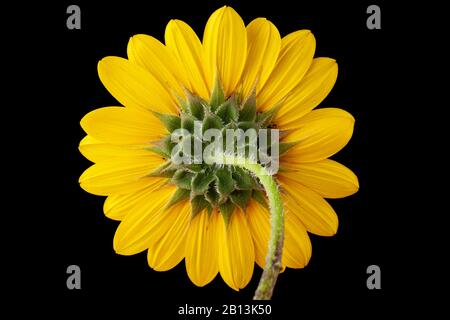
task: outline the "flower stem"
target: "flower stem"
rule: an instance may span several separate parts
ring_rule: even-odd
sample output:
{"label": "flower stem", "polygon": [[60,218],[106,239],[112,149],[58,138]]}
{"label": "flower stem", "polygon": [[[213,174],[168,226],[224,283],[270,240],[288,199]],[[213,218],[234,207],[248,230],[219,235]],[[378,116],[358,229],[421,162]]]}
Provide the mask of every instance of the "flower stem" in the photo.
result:
{"label": "flower stem", "polygon": [[247,159],[234,156],[221,155],[216,163],[241,167],[251,172],[258,178],[265,189],[269,201],[271,220],[271,235],[269,241],[265,267],[258,286],[253,299],[256,300],[270,300],[272,296],[276,281],[282,267],[281,262],[284,234],[284,214],[283,205],[278,187],[274,179],[264,167],[257,163],[252,163]]}

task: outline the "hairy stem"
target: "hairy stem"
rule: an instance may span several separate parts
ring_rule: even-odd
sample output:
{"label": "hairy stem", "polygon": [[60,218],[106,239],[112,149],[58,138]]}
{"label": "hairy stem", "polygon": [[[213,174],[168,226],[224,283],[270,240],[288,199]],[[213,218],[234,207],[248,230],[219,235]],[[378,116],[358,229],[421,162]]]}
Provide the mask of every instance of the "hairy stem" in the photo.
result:
{"label": "hairy stem", "polygon": [[258,286],[254,296],[254,300],[270,300],[272,296],[276,281],[281,269],[281,260],[284,236],[284,215],[283,206],[280,193],[277,184],[273,178],[264,167],[257,163],[252,163],[247,159],[231,155],[223,155],[216,156],[212,159],[215,163],[227,165],[237,166],[245,169],[251,172],[258,178],[265,189],[269,201],[271,220],[271,235],[269,241],[265,267]]}

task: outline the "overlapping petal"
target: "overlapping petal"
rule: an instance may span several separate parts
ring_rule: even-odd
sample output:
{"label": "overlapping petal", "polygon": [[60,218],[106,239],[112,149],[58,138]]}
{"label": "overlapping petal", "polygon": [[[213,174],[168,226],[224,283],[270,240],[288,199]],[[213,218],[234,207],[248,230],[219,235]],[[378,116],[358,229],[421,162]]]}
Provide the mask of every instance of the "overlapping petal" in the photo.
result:
{"label": "overlapping petal", "polygon": [[160,230],[155,231],[155,233],[161,232],[165,233],[157,242],[153,242],[148,249],[147,258],[149,266],[157,271],[166,271],[171,269],[177,265],[184,258],[185,250],[185,244],[186,234],[189,226],[190,214],[190,205],[188,201],[184,201],[172,207],[169,211],[163,222],[158,227]]}
{"label": "overlapping petal", "polygon": [[243,212],[237,209],[232,213],[228,227],[221,216],[219,219],[222,225],[218,227],[219,239],[218,264],[220,273],[224,281],[232,288],[238,290],[244,288],[250,280],[253,272],[255,257],[253,241]]}
{"label": "overlapping petal", "polygon": [[146,179],[146,184],[144,185],[136,191],[130,190],[126,193],[120,194],[113,194],[107,197],[104,203],[103,209],[104,213],[108,218],[121,221],[135,206],[151,198],[154,191],[162,187],[166,183],[167,179],[160,177],[154,177]]}
{"label": "overlapping petal", "polygon": [[98,62],[98,74],[103,84],[108,90],[120,103],[126,107],[153,111],[163,113],[177,113],[177,101],[168,88],[162,83],[152,74],[139,66],[125,59],[117,57],[107,57]]}
{"label": "overlapping petal", "polygon": [[281,37],[276,27],[271,22],[264,18],[257,18],[251,22],[246,28],[247,34],[248,49],[246,63],[242,76],[242,83],[240,91],[244,99],[249,95],[254,87],[258,93],[261,88],[265,84],[275,65],[281,48]]}
{"label": "overlapping petal", "polygon": [[151,153],[147,154],[149,155],[130,158],[125,157],[116,158],[96,163],[83,172],[79,179],[80,186],[86,191],[93,194],[106,196],[111,194],[124,193],[128,190],[132,190],[147,185],[146,176],[164,163],[162,158]]}
{"label": "overlapping petal", "polygon": [[185,259],[187,273],[192,282],[198,286],[204,286],[213,280],[219,271],[218,262],[218,253],[219,243],[222,239],[218,238],[219,230],[217,229],[222,227],[220,213],[215,211],[211,214],[204,210],[193,218],[190,224],[186,240]]}
{"label": "overlapping petal", "polygon": [[255,249],[255,261],[261,268],[265,268],[265,261],[267,254],[268,245],[270,237],[270,218],[268,210],[264,208],[258,203],[252,199],[249,204],[247,210],[247,215],[248,225],[251,232]]}
{"label": "overlapping petal", "polygon": [[173,222],[174,213],[178,213],[176,206],[168,209],[164,209],[167,203],[174,193],[176,188],[171,185],[167,185],[156,190],[153,190],[147,197],[143,197],[137,201],[135,206],[128,213],[122,221],[116,231],[113,243],[114,249],[117,253],[124,255],[132,255],[143,251],[153,245],[165,235],[168,229]]}
{"label": "overlapping petal", "polygon": [[132,158],[136,157],[147,156],[150,152],[145,148],[148,148],[148,145],[121,145],[106,143],[95,139],[90,136],[86,136],[80,143],[79,148],[80,153],[89,160],[95,163],[100,162],[106,162],[112,159],[121,158]]}
{"label": "overlapping petal", "polygon": [[282,259],[282,265],[285,265],[290,268],[304,268],[308,263],[312,254],[312,246],[308,235],[302,223],[295,215],[288,211],[285,214],[285,224],[284,243]]}
{"label": "overlapping petal", "polygon": [[296,87],[308,70],[312,62],[315,49],[315,38],[309,30],[299,30],[284,37],[281,41],[281,49],[275,67],[257,96],[257,101],[258,109],[264,111],[276,106],[284,98]]}
{"label": "overlapping petal", "polygon": [[169,87],[174,94],[184,98],[184,87],[189,88],[189,81],[183,66],[167,47],[158,40],[150,36],[142,34],[138,34],[130,38],[127,49],[128,60],[144,68],[157,78],[161,84]]}
{"label": "overlapping petal", "polygon": [[210,17],[205,27],[203,39],[203,45],[206,56],[206,62],[208,65],[208,71],[209,79],[214,82],[216,75],[221,82],[226,96],[228,96],[233,92],[240,80],[245,64],[247,53],[247,35],[244,23],[241,17],[230,7],[224,6],[213,13]]}
{"label": "overlapping petal", "polygon": [[286,154],[282,156],[282,161],[293,163],[316,162],[327,158],[333,155],[342,149],[349,141],[353,133],[354,124],[355,120],[352,115],[342,109],[332,108],[316,109],[300,119],[297,124],[297,129],[290,132],[283,140],[287,142],[298,142],[295,146],[288,150]]}
{"label": "overlapping petal", "polygon": [[299,182],[305,186],[313,190],[323,197],[328,198],[342,198],[353,194],[358,191],[359,185],[357,176],[349,169],[335,161],[328,159],[311,163],[291,164],[287,163],[283,164],[284,168],[288,169],[288,171],[282,171],[278,173],[278,177],[282,177],[288,181],[291,180],[295,182]]}
{"label": "overlapping petal", "polygon": [[280,129],[284,130],[297,128],[299,119],[300,119],[314,108],[318,106],[329,93],[333,87],[337,78],[338,68],[337,64],[334,59],[326,58],[317,58],[313,60],[311,65],[304,77],[296,87],[291,92],[283,103],[276,115],[274,121]]}
{"label": "overlapping petal", "polygon": [[205,64],[205,54],[200,40],[190,26],[181,20],[171,20],[168,24],[165,31],[165,43],[170,52],[178,59],[179,63],[183,66],[189,81],[189,85],[188,89],[193,93],[198,95],[204,99],[209,100],[212,84],[212,78],[208,76]]}
{"label": "overlapping petal", "polygon": [[139,110],[121,107],[104,107],[92,111],[84,116],[80,123],[85,132],[93,138],[106,143],[115,144],[146,144],[158,140],[167,135],[167,131],[161,123],[155,116],[148,112],[143,112]]}
{"label": "overlapping petal", "polygon": [[335,212],[328,202],[315,192],[304,186],[300,183],[283,177],[279,177],[280,183],[284,190],[283,197],[287,211],[295,215],[309,232],[323,236],[332,236],[337,232],[338,224],[338,218]]}

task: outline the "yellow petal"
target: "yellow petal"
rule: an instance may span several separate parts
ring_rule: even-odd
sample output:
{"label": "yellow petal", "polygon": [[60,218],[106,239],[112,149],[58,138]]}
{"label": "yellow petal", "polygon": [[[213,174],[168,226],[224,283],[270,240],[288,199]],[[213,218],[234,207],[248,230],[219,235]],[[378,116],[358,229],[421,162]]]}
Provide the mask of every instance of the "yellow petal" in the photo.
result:
{"label": "yellow petal", "polygon": [[175,191],[174,185],[165,185],[165,186],[152,192],[146,197],[142,197],[133,207],[121,222],[115,234],[113,244],[114,250],[118,253],[124,255],[130,255],[138,253],[148,248],[163,237],[173,221],[168,219],[170,212],[164,209],[164,207],[170,199]]}
{"label": "yellow petal", "polygon": [[301,30],[292,33],[284,37],[281,41],[281,48],[276,65],[266,82],[257,96],[258,110],[266,110],[272,108],[294,89],[301,80],[311,65],[315,49],[315,38],[309,30]]}
{"label": "yellow petal", "polygon": [[251,232],[254,244],[255,250],[255,258],[256,262],[261,268],[265,268],[265,262],[267,254],[268,245],[270,237],[270,218],[269,213],[267,210],[254,200],[251,200],[247,208],[246,213],[249,228]]}
{"label": "yellow petal", "polygon": [[185,201],[180,203],[169,209],[170,212],[165,219],[164,223],[158,227],[163,230],[164,234],[161,239],[151,245],[148,250],[147,259],[150,267],[157,271],[166,271],[171,269],[177,265],[184,258],[186,233],[188,229],[190,216],[191,211],[189,201]]}
{"label": "yellow petal", "polygon": [[144,112],[134,109],[119,107],[104,107],[92,111],[84,116],[80,123],[84,131],[95,139],[105,142],[115,144],[145,144],[160,139],[166,135],[167,131],[158,119],[148,112]]}
{"label": "yellow petal", "polygon": [[279,54],[281,46],[281,37],[276,27],[271,22],[264,18],[257,18],[250,23],[246,28],[247,32],[248,49],[246,63],[242,76],[242,94],[244,98],[248,96],[256,83],[256,91],[259,92],[260,88],[264,85],[267,79],[273,70]]}
{"label": "yellow petal", "polygon": [[307,231],[322,236],[331,236],[336,234],[338,226],[338,218],[332,207],[319,195],[313,191],[299,183],[282,177],[277,177],[284,190],[283,197],[285,201],[285,205],[286,209],[297,217],[304,225]]}
{"label": "yellow petal", "polygon": [[107,195],[126,192],[127,188],[131,188],[136,184],[140,185],[141,184],[140,180],[154,170],[163,163],[163,159],[150,153],[149,155],[132,158],[119,158],[111,159],[108,161],[96,163],[90,167],[80,176],[79,181],[81,187],[87,192],[98,195]]}
{"label": "yellow petal", "polygon": [[143,202],[150,197],[152,192],[162,187],[167,180],[167,178],[153,177],[146,180],[148,183],[140,189],[136,191],[132,191],[128,193],[122,194],[116,194],[108,196],[104,203],[103,210],[106,216],[111,219],[121,221],[132,209],[136,204],[140,204],[142,200]]}
{"label": "yellow petal", "polygon": [[295,141],[299,142],[282,156],[282,162],[297,163],[320,161],[333,155],[342,149],[348,142],[352,136],[354,124],[354,119],[352,115],[342,109],[332,108],[316,109],[303,117],[298,122],[298,129],[293,131],[287,135],[284,141]]}
{"label": "yellow petal", "polygon": [[166,85],[173,90],[178,96],[183,97],[184,95],[183,87],[189,87],[187,75],[182,66],[172,53],[166,46],[156,39],[150,36],[142,34],[138,34],[130,38],[127,49],[128,59],[132,62],[142,67],[151,73],[164,85]]}
{"label": "yellow petal", "polygon": [[297,127],[297,121],[306,114],[320,104],[329,93],[335,84],[338,72],[338,65],[334,59],[326,58],[315,58],[310,67],[302,80],[293,90],[283,103],[282,106],[277,113],[274,121],[280,129],[292,129]]}
{"label": "yellow petal", "polygon": [[283,251],[282,264],[290,268],[302,268],[306,266],[311,258],[312,248],[310,240],[305,228],[299,219],[294,215],[288,211],[285,214],[285,234]]}
{"label": "yellow petal", "polygon": [[236,209],[231,216],[229,225],[226,227],[222,217],[219,219],[221,225],[219,228],[219,236],[221,240],[219,247],[219,255],[218,262],[220,273],[224,281],[232,288],[237,291],[245,287],[250,280],[253,272],[255,257],[253,241],[244,214],[241,210]]}
{"label": "yellow petal", "polygon": [[92,136],[86,135],[80,142],[80,146],[83,145],[95,144],[102,143],[101,141],[94,138]]}
{"label": "yellow petal", "polygon": [[228,6],[224,6],[213,13],[206,24],[203,39],[203,44],[209,67],[208,76],[213,82],[217,72],[223,86],[225,95],[228,96],[233,92],[240,80],[245,64],[247,53],[247,35],[244,22],[234,9]]}
{"label": "yellow petal", "polygon": [[[112,146],[112,145],[103,143],[99,140],[93,138],[92,136],[87,135],[79,142],[79,150],[82,155],[89,160],[93,162],[97,162],[101,161],[108,160],[112,154],[115,154],[115,150],[109,150],[108,146]],[[121,151],[126,151],[126,149],[121,148],[118,146],[114,146],[112,147],[117,148]],[[97,146],[107,146],[106,151],[101,147]],[[126,152],[119,152],[119,154],[126,154]]]}
{"label": "yellow petal", "polygon": [[184,69],[182,72],[186,72],[187,74],[190,85],[188,88],[191,92],[201,97],[206,100],[209,100],[210,94],[210,89],[213,81],[206,77],[204,64],[205,56],[200,40],[190,26],[184,22],[179,20],[171,20],[168,24],[165,31],[165,43],[170,52],[176,57]]}
{"label": "yellow petal", "polygon": [[144,110],[149,110],[164,113],[177,113],[177,102],[170,91],[156,78],[149,72],[125,59],[117,57],[107,57],[98,62],[98,71],[100,79],[109,92],[122,104],[126,107],[134,108]]}
{"label": "yellow petal", "polygon": [[288,166],[289,171],[283,172],[279,172],[278,176],[284,177],[285,179],[297,181],[316,192],[323,197],[328,198],[340,198],[348,196],[358,191],[359,185],[357,176],[349,169],[335,161],[328,159],[317,162],[297,164],[297,165]]}
{"label": "yellow petal", "polygon": [[96,143],[86,143],[86,137],[80,142],[79,149],[80,153],[89,160],[96,163],[99,162],[106,162],[114,158],[125,158],[145,156],[151,152],[145,149],[149,145],[118,145],[100,142]]}
{"label": "yellow petal", "polygon": [[185,257],[186,269],[189,277],[194,284],[201,287],[212,281],[218,273],[217,252],[219,238],[217,240],[218,228],[222,226],[219,221],[220,215],[216,210],[210,215],[205,210],[198,214],[197,214],[191,222],[186,239]]}

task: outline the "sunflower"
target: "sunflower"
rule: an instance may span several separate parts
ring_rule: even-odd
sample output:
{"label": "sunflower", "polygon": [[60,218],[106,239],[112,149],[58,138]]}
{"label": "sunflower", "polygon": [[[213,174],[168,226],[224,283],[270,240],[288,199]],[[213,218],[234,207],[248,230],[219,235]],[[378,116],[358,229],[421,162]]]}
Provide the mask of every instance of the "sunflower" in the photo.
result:
{"label": "sunflower", "polygon": [[308,233],[332,237],[338,230],[338,216],[324,198],[341,198],[355,193],[359,187],[357,177],[348,168],[328,158],[343,148],[353,135],[354,119],[348,112],[335,108],[314,109],[328,94],[336,81],[338,69],[335,60],[322,57],[314,58],[315,38],[309,30],[296,31],[281,38],[277,28],[265,18],[257,18],[246,26],[240,16],[230,7],[225,6],[215,11],[207,21],[202,42],[185,21],[171,20],[165,29],[165,44],[148,35],[135,35],[128,41],[127,58],[107,57],[98,62],[98,74],[103,84],[121,106],[108,106],[90,112],[80,122],[87,135],[79,144],[79,151],[94,164],[81,175],[79,182],[84,191],[105,197],[104,212],[108,218],[120,221],[113,243],[114,250],[120,255],[132,255],[147,250],[149,267],[157,271],[166,271],[176,266],[184,259],[188,276],[195,285],[204,286],[220,274],[227,285],[236,290],[244,288],[251,279],[255,263],[264,268],[270,234],[270,216],[265,193],[258,178],[243,168],[210,164],[173,164],[170,156],[175,144],[170,138],[171,133],[180,128],[193,132],[194,121],[200,121],[204,128],[233,128],[280,129],[279,153],[280,170],[273,176],[280,190],[285,214],[284,241],[281,262],[283,268],[304,268],[310,260],[312,249]]}

